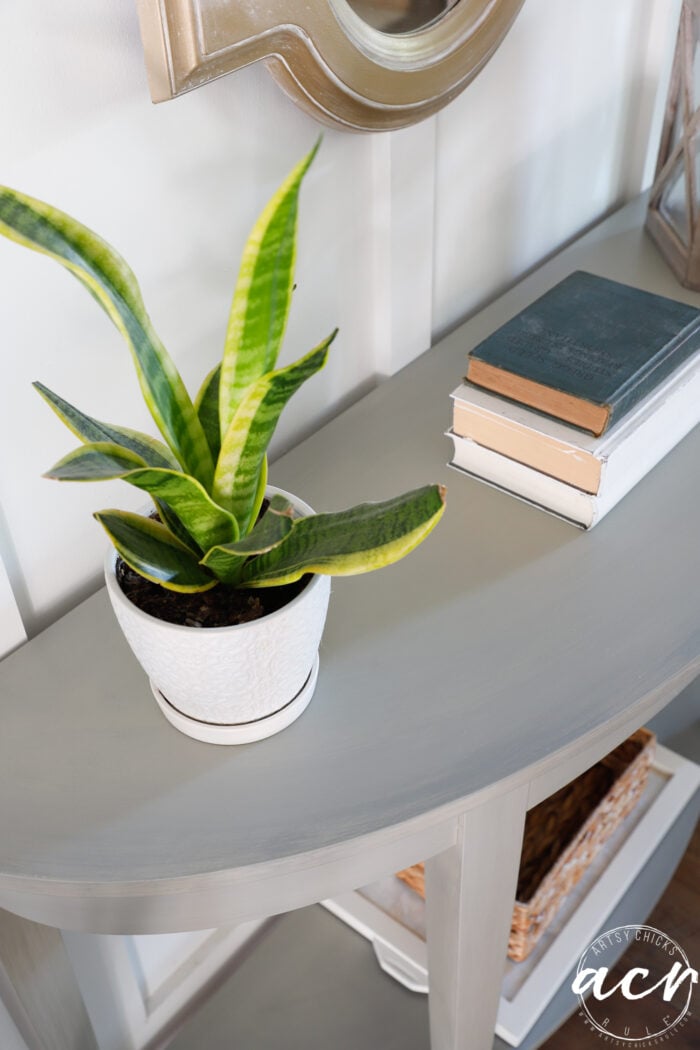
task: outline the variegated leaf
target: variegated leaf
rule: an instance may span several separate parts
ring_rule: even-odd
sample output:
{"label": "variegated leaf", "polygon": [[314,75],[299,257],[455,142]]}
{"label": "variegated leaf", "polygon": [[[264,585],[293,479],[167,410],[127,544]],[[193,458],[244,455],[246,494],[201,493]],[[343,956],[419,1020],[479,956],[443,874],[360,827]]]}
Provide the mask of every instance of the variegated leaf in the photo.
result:
{"label": "variegated leaf", "polygon": [[301,182],[320,145],[320,139],[311,151],[292,171],[266,206],[253,228],[244,249],[229,319],[222,365],[220,392],[220,434],[223,441],[245,390],[261,376],[274,368],[285,329],[293,286],[298,199]]}
{"label": "variegated leaf", "polygon": [[0,190],[0,233],[22,245],[55,259],[75,275],[99,303],[124,337],[131,351],[144,397],[151,413],[166,441],[184,468],[208,487],[213,473],[213,462],[202,427],[176,367],[157,336],[145,309],[137,281],[126,263],[114,249],[93,232],[56,208],[3,186]]}
{"label": "variegated leaf", "polygon": [[266,454],[263,459],[259,470],[257,488],[253,501],[249,522],[256,523],[264,501],[268,477],[268,458]]}
{"label": "variegated leaf", "polygon": [[201,548],[189,534],[180,520],[171,508],[162,500],[154,497],[154,504],[161,521],[162,521],[173,535],[199,558],[201,557]]}
{"label": "variegated leaf", "polygon": [[437,524],[444,510],[445,491],[442,486],[432,484],[380,503],[366,503],[342,512],[315,515],[295,521],[290,535],[277,547],[247,562],[241,574],[241,584],[250,587],[268,587],[293,582],[306,573],[317,573],[333,575],[350,575],[367,572],[392,564],[413,550]]}
{"label": "variegated leaf", "polygon": [[124,475],[124,480],[149,493],[152,497],[165,502],[203,552],[217,544],[235,541],[239,534],[236,519],[213,501],[201,484],[194,478],[180,473],[152,468],[144,468]]}
{"label": "variegated leaf", "polygon": [[45,475],[57,480],[90,481],[119,478],[149,493],[155,500],[165,502],[201,550],[206,551],[213,545],[234,541],[239,537],[236,519],[213,501],[201,484],[194,478],[177,471],[149,467],[135,454],[106,443],[85,444],[64,457]]}
{"label": "variegated leaf", "polygon": [[89,443],[102,442],[112,443],[137,454],[150,466],[178,469],[178,463],[166,445],[146,434],[126,428],[104,423],[83,413],[38,381],[32,384],[57,415],[74,434],[82,440]]}
{"label": "variegated leaf", "polygon": [[221,364],[217,364],[207,375],[195,399],[195,408],[209,446],[213,462],[216,465],[220,449],[221,439],[219,417],[219,388],[221,368]]}
{"label": "variegated leaf", "polygon": [[170,590],[181,592],[197,592],[210,589],[219,582],[199,564],[196,557],[170,533],[163,524],[133,513],[116,510],[105,510],[94,515],[106,531],[120,556],[133,570],[145,578]]}
{"label": "variegated leaf", "polygon": [[245,535],[253,519],[256,497],[260,492],[259,475],[266,451],[283,408],[289,399],[304,382],[322,368],[326,361],[329,347],[335,336],[334,331],[327,339],[298,361],[287,367],[263,376],[249,388],[240,404],[223,441],[214,479],[213,494],[218,503],[230,510],[238,520],[241,535]]}
{"label": "variegated leaf", "polygon": [[108,442],[97,442],[83,445],[63,457],[51,468],[43,476],[52,480],[88,482],[121,478],[132,471],[146,466],[144,460],[135,453]]}
{"label": "variegated leaf", "polygon": [[219,545],[209,550],[201,562],[215,574],[220,581],[233,586],[239,582],[243,565],[250,556],[264,553],[279,545],[289,534],[292,528],[293,507],[286,498],[276,495],[272,499],[266,512],[247,536],[234,543]]}

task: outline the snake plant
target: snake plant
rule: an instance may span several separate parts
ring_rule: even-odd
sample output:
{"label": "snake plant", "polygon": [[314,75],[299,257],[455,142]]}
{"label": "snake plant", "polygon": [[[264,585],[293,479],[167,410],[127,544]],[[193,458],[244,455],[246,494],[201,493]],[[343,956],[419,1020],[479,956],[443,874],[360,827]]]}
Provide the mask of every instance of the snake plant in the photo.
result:
{"label": "snake plant", "polygon": [[276,368],[292,296],[299,191],[318,144],[291,172],[260,215],[245,246],[230,313],[222,360],[206,377],[193,401],[150,321],[136,279],[124,260],[99,236],[56,208],[8,188],[0,188],[0,233],[59,262],[87,288],[119,330],[131,351],[142,393],[163,440],[88,416],[39,382],[35,388],[83,444],[56,463],[45,476],[63,481],[93,481],[119,478],[151,495],[158,512],[158,519],[114,509],[95,513],[123,560],[138,574],[168,589],[183,592],[204,591],[216,586],[270,587],[293,582],[306,573],[355,574],[390,565],[416,547],[437,523],[444,509],[443,487],[431,484],[380,503],[364,503],[344,511],[296,518],[289,502],[275,495],[262,513],[267,477],[267,449],[282,410],[294,391],[324,366],[335,331],[292,365]]}

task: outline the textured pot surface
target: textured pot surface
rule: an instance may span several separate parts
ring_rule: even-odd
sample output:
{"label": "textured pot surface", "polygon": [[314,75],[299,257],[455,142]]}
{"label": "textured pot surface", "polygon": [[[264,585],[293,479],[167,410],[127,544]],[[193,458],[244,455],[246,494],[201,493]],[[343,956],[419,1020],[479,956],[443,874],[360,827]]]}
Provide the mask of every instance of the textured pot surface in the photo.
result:
{"label": "textured pot surface", "polygon": [[[133,651],[151,681],[177,710],[194,719],[225,725],[241,724],[267,717],[285,706],[299,693],[310,674],[323,632],[330,591],[330,577],[316,575],[291,602],[271,614],[245,624],[214,628],[195,628],[167,623],[142,611],[123,594],[115,575],[117,553],[110,550],[105,565],[107,587],[116,616]],[[295,497],[289,497],[304,516],[312,510]]]}

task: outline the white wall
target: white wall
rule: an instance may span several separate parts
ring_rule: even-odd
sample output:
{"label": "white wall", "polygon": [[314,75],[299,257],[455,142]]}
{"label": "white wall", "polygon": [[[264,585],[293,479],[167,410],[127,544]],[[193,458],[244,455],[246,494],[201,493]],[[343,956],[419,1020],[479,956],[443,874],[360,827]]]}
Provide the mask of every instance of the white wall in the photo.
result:
{"label": "white wall", "polygon": [[[393,136],[355,136],[326,131],[323,148],[305,184],[301,208],[298,283],[285,360],[311,346],[337,323],[342,327],[330,364],[293,402],[280,427],[277,450],[292,442],[360,392],[428,346],[431,333],[443,332],[648,181],[658,130],[659,103],[675,34],[679,0],[529,0],[495,58],[464,94],[432,121]],[[156,326],[193,389],[220,352],[240,247],[255,215],[290,166],[312,145],[319,128],[284,97],[262,69],[251,68],[159,108],[149,102],[134,0],[35,0],[0,6],[0,38],[5,43],[0,71],[0,181],[52,202],[89,224],[119,248],[136,271]],[[126,351],[104,316],[79,285],[54,265],[0,239],[0,547],[27,630],[32,633],[97,585],[104,542],[90,511],[112,505],[138,507],[142,497],[121,485],[63,486],[40,479],[41,473],[75,443],[29,386],[37,377],[92,414],[127,425],[149,427]],[[11,1045],[0,1009],[0,1045]]]}
{"label": "white wall", "polygon": [[667,77],[677,29],[679,4],[669,0],[588,0],[584,5],[568,0],[528,0],[494,59],[470,87],[438,116],[433,330],[438,333],[451,329],[469,311],[489,300],[557,248],[616,205],[636,195],[652,175]]}

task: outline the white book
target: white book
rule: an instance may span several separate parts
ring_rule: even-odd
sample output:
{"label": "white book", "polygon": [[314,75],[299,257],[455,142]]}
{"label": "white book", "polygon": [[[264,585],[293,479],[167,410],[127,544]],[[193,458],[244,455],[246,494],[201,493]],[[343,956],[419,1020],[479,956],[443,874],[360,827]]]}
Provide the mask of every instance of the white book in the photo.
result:
{"label": "white book", "polygon": [[600,498],[544,474],[459,435],[450,430],[447,434],[454,441],[454,455],[449,465],[460,470],[477,479],[516,496],[537,507],[543,509],[585,529],[591,528],[602,517],[599,508]]}
{"label": "white book", "polygon": [[453,431],[458,435],[592,494],[600,494],[610,489],[616,491],[620,483],[620,474],[625,474],[640,458],[645,462],[644,473],[700,420],[700,354],[696,354],[611,429],[598,437],[466,383],[461,384],[453,393]]}
{"label": "white book", "polygon": [[639,428],[631,432],[629,440],[622,442],[617,453],[605,473],[598,494],[591,494],[450,431],[454,446],[453,460],[450,465],[586,529],[590,529],[608,513],[697,423],[700,412],[700,371],[690,383],[679,388],[672,400],[675,409],[650,431],[645,429],[642,439],[638,438]]}

